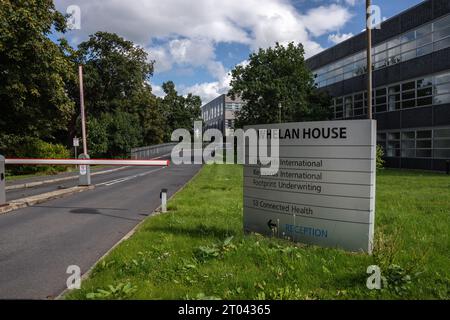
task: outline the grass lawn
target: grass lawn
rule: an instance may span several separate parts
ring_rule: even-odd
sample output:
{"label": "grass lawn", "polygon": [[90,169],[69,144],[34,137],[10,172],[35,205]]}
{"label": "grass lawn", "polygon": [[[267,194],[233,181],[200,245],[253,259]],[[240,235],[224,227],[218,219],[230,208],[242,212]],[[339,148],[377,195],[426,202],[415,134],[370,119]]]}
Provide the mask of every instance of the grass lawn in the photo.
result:
{"label": "grass lawn", "polygon": [[[372,256],[345,252],[340,250],[293,244],[284,240],[264,238],[258,235],[244,235],[242,224],[242,165],[211,165],[203,168],[199,175],[169,202],[169,213],[147,219],[132,237],[120,245],[105,259],[98,263],[88,279],[83,281],[82,288],[67,295],[66,299],[210,299],[389,299],[450,299],[450,177],[442,174],[392,170],[380,170],[377,179],[376,250]],[[385,288],[381,290],[370,290],[366,288],[367,267],[371,265],[379,265],[385,278]]]}

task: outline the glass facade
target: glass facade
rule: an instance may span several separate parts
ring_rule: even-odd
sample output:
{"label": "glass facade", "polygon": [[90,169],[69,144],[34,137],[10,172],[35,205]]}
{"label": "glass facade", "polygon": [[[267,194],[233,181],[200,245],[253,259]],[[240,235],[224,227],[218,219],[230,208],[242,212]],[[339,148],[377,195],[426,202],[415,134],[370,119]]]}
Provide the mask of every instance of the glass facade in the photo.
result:
{"label": "glass facade", "polygon": [[386,131],[379,131],[377,139],[377,143],[382,146],[387,157],[401,158],[450,159],[450,127],[445,128],[434,128],[426,129],[422,128],[418,129],[410,129]]}
{"label": "glass facade", "polygon": [[[450,47],[450,14],[431,23],[426,24],[418,28],[403,34],[377,45],[373,49],[373,69],[376,70],[431,53],[431,52]],[[313,71],[316,76],[316,82],[319,88],[358,76],[366,73],[367,69],[366,55],[365,51],[363,51]]]}
{"label": "glass facade", "polygon": [[235,125],[235,113],[241,110],[241,109],[244,104],[241,100],[233,100],[229,99],[224,95],[222,95],[201,107],[202,108],[202,118],[204,122],[204,125],[203,129],[205,130],[214,128],[221,130],[226,136],[230,129],[234,129]]}
{"label": "glass facade", "polygon": [[[375,88],[373,91],[373,112],[376,113],[388,112],[405,109],[450,103],[450,71],[416,79],[409,80],[399,83],[392,84],[388,86]],[[350,118],[367,115],[367,91],[351,94],[333,99],[333,103],[332,107],[335,119],[341,119]]]}

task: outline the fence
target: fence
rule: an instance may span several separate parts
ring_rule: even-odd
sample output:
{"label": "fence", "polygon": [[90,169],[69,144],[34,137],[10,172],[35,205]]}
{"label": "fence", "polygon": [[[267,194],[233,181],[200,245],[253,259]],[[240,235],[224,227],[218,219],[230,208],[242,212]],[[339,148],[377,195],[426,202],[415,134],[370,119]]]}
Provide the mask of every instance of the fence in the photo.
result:
{"label": "fence", "polygon": [[178,144],[176,143],[164,143],[166,144],[162,144],[131,149],[131,159],[139,160],[152,159],[165,155],[169,155],[174,147]]}

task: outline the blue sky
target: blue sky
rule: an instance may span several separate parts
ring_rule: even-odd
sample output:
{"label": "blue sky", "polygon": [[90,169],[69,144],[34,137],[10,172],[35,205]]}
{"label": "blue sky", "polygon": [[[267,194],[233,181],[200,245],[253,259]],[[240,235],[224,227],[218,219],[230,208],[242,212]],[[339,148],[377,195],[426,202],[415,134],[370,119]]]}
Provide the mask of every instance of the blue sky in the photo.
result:
{"label": "blue sky", "polygon": [[[71,30],[65,35],[74,47],[95,31],[105,31],[114,32],[138,44],[147,50],[151,59],[156,60],[155,73],[150,82],[156,95],[162,95],[161,84],[169,80],[174,81],[180,93],[185,94],[190,92],[200,95],[204,103],[218,95],[227,91],[229,87],[229,71],[237,64],[244,63],[250,53],[258,48],[271,46],[277,41],[283,43],[292,41],[304,43],[307,56],[311,56],[353,35],[360,33],[365,26],[365,0],[126,0],[59,0],[54,2],[58,10],[65,13],[71,4],[80,7],[80,15],[81,29]],[[389,18],[408,8],[418,4],[423,0],[373,0],[373,4],[380,6],[382,17]]]}

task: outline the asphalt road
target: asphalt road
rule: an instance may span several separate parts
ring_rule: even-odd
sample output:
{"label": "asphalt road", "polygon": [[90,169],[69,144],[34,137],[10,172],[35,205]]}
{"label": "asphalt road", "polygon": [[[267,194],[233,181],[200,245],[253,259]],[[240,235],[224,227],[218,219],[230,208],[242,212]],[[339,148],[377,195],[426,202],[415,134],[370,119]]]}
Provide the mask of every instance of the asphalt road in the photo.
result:
{"label": "asphalt road", "polygon": [[[169,197],[191,179],[200,168],[200,165],[172,165],[166,168],[150,167],[128,168],[114,173],[97,176],[93,181],[98,185],[95,189],[8,213],[0,216],[0,299],[40,299],[53,298],[61,293],[66,287],[66,281],[69,275],[65,273],[69,265],[78,265],[83,274],[118,241],[158,207],[160,203],[159,195],[161,188],[168,188]],[[46,186],[39,189],[43,190],[54,186]]]}
{"label": "asphalt road", "polygon": [[[78,178],[76,179],[46,184],[30,188],[14,189],[6,191],[6,200],[9,201],[27,197],[58,190],[63,189],[74,187],[78,185]],[[122,170],[117,171],[100,175],[91,176],[91,183],[96,184],[110,181],[116,179],[124,178],[133,175],[138,174],[143,171],[137,167],[129,167]],[[43,176],[42,180],[46,180]],[[51,179],[48,176],[47,179]],[[77,177],[79,175],[75,174]],[[112,169],[110,168],[105,170]]]}

